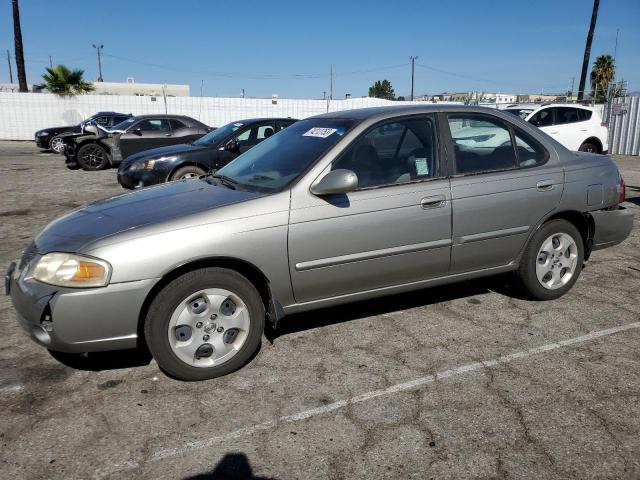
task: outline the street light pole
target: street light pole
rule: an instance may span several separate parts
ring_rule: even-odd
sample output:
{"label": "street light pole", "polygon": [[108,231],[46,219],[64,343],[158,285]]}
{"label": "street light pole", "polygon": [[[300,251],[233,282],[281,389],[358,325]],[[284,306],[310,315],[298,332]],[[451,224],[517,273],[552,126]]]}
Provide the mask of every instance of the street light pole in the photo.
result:
{"label": "street light pole", "polygon": [[7,55],[8,67],[9,71],[10,83],[13,84],[12,65],[11,67],[10,53],[8,49],[7,50]]}
{"label": "street light pole", "polygon": [[413,101],[414,97],[414,86],[415,66],[415,60],[419,57],[417,56],[410,56],[411,64],[411,89],[410,100]]}
{"label": "street light pole", "polygon": [[101,43],[98,47],[96,44],[93,44],[93,47],[97,50],[97,54],[99,71],[99,76],[97,80],[99,82],[103,82],[102,70],[101,61],[101,50],[104,47]]}

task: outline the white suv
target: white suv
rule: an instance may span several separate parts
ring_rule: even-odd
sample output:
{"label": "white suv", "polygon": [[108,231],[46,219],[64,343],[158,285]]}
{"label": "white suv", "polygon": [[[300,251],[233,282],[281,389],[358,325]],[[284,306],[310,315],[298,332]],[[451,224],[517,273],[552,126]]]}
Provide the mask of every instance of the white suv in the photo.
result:
{"label": "white suv", "polygon": [[536,126],[567,148],[573,151],[583,151],[604,154],[608,153],[608,128],[594,109],[580,105],[558,104],[541,105],[510,105],[503,110],[517,115]]}

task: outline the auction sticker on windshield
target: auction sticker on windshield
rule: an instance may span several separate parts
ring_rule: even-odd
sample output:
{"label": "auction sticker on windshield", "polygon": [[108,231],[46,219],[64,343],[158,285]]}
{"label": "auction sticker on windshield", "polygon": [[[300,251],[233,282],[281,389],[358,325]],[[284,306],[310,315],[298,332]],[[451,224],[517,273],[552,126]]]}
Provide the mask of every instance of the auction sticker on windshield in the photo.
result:
{"label": "auction sticker on windshield", "polygon": [[338,130],[334,128],[326,128],[314,127],[309,130],[301,136],[315,137],[322,138],[327,138]]}

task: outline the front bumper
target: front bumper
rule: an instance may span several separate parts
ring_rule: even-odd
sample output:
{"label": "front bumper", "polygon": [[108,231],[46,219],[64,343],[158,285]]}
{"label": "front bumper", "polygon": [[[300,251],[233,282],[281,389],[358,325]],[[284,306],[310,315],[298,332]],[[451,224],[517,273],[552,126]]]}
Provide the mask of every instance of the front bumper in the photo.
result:
{"label": "front bumper", "polygon": [[118,183],[123,187],[129,189],[133,189],[145,187],[166,182],[167,175],[164,171],[156,170],[149,170],[127,171],[126,169],[118,170],[117,177]]}
{"label": "front bumper", "polygon": [[36,136],[35,139],[36,146],[43,149],[47,149],[49,148],[49,144],[50,136],[46,135],[48,136]]}
{"label": "front bumper", "polygon": [[625,240],[629,235],[633,227],[634,215],[632,211],[622,206],[618,206],[612,209],[595,211],[590,213],[594,221],[595,228],[593,250],[597,250],[613,246],[618,244]]}
{"label": "front bumper", "polygon": [[101,288],[81,289],[62,288],[44,284],[25,277],[24,271],[20,272],[12,265],[5,279],[6,293],[10,295],[17,314],[18,322],[23,329],[37,343],[51,350],[72,353],[115,350],[135,348],[137,344],[138,322],[143,303],[157,279],[150,279],[132,282],[113,284]]}

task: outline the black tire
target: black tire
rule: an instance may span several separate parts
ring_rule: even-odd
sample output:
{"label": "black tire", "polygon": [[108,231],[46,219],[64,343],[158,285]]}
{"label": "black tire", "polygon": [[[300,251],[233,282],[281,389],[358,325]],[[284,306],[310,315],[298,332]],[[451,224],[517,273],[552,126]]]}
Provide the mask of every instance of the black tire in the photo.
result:
{"label": "black tire", "polygon": [[169,180],[172,181],[190,177],[188,176],[200,176],[206,173],[203,169],[197,166],[190,165],[186,166],[180,168],[173,172]]}
{"label": "black tire", "polygon": [[64,151],[64,143],[61,138],[60,136],[55,136],[50,140],[49,145],[49,150],[55,153],[62,154]]}
{"label": "black tire", "polygon": [[109,163],[107,152],[103,147],[95,143],[88,143],[79,148],[76,155],[77,162],[84,171],[94,171],[101,170],[107,167]]}
{"label": "black tire", "polygon": [[594,144],[590,142],[585,142],[579,147],[579,151],[585,152],[596,153],[600,153],[600,149]]}
{"label": "black tire", "polygon": [[[265,315],[264,305],[260,295],[253,284],[240,274],[232,270],[221,268],[203,268],[186,273],[172,281],[159,292],[152,302],[145,320],[144,329],[145,338],[150,351],[161,369],[171,377],[186,381],[196,381],[214,378],[228,374],[242,367],[252,358],[259,348],[264,329]],[[183,300],[194,293],[207,288],[225,288],[241,297],[248,309],[250,317],[250,325],[246,340],[235,355],[222,364],[211,367],[196,367],[183,362],[172,350],[168,338],[169,322],[174,311]]]}
{"label": "black tire", "polygon": [[[573,287],[579,276],[583,266],[584,260],[584,248],[582,236],[576,227],[573,224],[561,219],[550,221],[542,225],[538,231],[533,235],[524,251],[517,274],[518,279],[522,288],[523,292],[528,298],[536,300],[551,300],[556,299],[562,296]],[[570,280],[563,286],[553,290],[544,287],[540,282],[536,274],[536,264],[538,260],[538,255],[543,243],[549,236],[561,233],[569,235],[575,242],[578,250],[575,270]]]}

